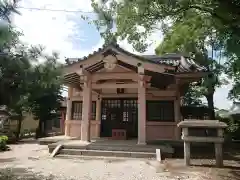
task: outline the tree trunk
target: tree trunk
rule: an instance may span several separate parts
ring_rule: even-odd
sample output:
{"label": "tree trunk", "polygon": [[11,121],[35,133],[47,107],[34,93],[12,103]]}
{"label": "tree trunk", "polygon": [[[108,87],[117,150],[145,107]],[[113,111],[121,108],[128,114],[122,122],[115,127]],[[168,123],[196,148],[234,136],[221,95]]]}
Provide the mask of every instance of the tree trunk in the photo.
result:
{"label": "tree trunk", "polygon": [[47,122],[45,119],[44,124],[43,128],[44,126],[43,135],[46,136],[47,136],[48,132],[47,133],[48,129]]}
{"label": "tree trunk", "polygon": [[208,107],[210,111],[209,117],[210,116],[209,118],[212,120],[215,120],[215,115],[214,104],[213,95],[214,95],[212,92],[210,95],[209,93],[206,97],[208,103]]}
{"label": "tree trunk", "polygon": [[42,135],[42,122],[40,119],[38,122],[38,126],[36,130],[35,138],[37,139],[41,137]]}
{"label": "tree trunk", "polygon": [[23,117],[22,112],[17,113],[19,114],[18,122],[17,127],[16,134],[15,134],[17,142],[20,138],[20,135],[22,124]]}
{"label": "tree trunk", "polygon": [[37,139],[41,137],[45,137],[46,135],[46,121],[44,121],[40,119],[38,125],[38,127],[36,131],[36,135],[35,138]]}

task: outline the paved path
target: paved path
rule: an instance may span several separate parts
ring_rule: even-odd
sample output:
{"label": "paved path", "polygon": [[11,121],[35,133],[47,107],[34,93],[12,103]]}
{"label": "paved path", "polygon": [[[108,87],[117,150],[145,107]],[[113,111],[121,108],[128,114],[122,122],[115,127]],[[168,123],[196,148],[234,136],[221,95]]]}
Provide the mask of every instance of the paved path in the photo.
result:
{"label": "paved path", "polygon": [[120,179],[127,180],[205,180],[208,175],[208,172],[199,171],[189,168],[182,167],[182,161],[171,163],[171,164],[167,162],[163,164],[159,164],[152,160],[137,159],[111,158],[100,159],[92,158],[70,159],[50,158],[47,146],[41,146],[37,144],[20,144],[18,145],[11,145],[11,151],[0,153],[0,168],[8,168],[25,169],[36,174],[40,174],[46,176],[52,175],[55,179],[61,180],[122,180]]}

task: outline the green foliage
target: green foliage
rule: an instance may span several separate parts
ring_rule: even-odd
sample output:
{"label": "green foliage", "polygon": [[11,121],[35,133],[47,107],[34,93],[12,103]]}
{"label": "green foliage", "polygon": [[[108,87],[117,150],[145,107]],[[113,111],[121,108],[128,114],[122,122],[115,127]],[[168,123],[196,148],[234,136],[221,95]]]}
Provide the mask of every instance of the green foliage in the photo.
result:
{"label": "green foliage", "polygon": [[[211,24],[211,29],[217,30],[220,44],[233,52],[238,52],[236,45],[238,45],[236,39],[239,39],[239,29],[240,17],[239,13],[240,5],[237,0],[231,0],[227,1],[219,0],[211,0],[201,1],[195,0],[191,1],[185,0],[162,1],[156,0],[130,0],[132,1],[125,0],[121,1],[115,0],[109,1],[102,1],[102,3],[98,3],[98,10],[96,12],[105,18],[105,14],[108,14],[105,22],[102,21],[101,26],[107,26],[114,21],[117,26],[117,34],[123,39],[127,38],[130,43],[133,44],[136,49],[138,48],[137,44],[141,44],[144,45],[146,37],[154,30],[158,28],[163,28],[164,31],[166,27],[171,27],[171,22],[180,21],[183,19],[186,14],[192,11],[197,12],[205,16],[207,21]],[[143,32],[139,26],[145,29]]]}
{"label": "green foliage", "polygon": [[7,141],[8,141],[8,137],[6,136],[0,136],[0,151],[4,151],[8,150]]}
{"label": "green foliage", "polygon": [[[7,56],[0,57],[0,70],[1,74],[0,83],[0,104],[7,105],[9,109],[18,114],[19,126],[16,134],[19,135],[21,127],[21,123],[23,116],[23,112],[27,111],[31,111],[36,117],[36,119],[40,119],[41,123],[52,119],[53,117],[52,111],[57,111],[60,106],[61,94],[61,65],[57,63],[58,54],[54,53],[50,56],[44,53],[44,49],[40,46],[33,47],[27,48],[18,46],[15,50],[15,52],[10,54]],[[44,63],[33,65],[39,58],[47,60]]]}
{"label": "green foliage", "polygon": [[52,112],[58,112],[60,107],[62,98],[61,93],[62,86],[61,69],[61,65],[56,62],[58,57],[56,53],[51,56],[44,56],[48,60],[34,67],[34,71],[33,71],[29,85],[29,89],[28,94],[29,92],[28,105],[29,109],[33,114],[36,118],[40,120],[39,123],[38,132],[37,136],[40,134],[44,134],[45,130],[42,127],[42,123],[46,128],[46,121],[54,119],[58,114]]}
{"label": "green foliage", "polygon": [[6,0],[1,0],[0,3],[0,52],[2,52],[2,50],[7,48],[9,44],[9,42],[13,42],[16,39],[19,32],[15,31],[13,27],[11,25],[10,17],[13,13],[17,14],[21,14],[16,10],[16,1],[11,2]]}
{"label": "green foliage", "polygon": [[11,22],[10,18],[11,14],[16,13],[16,14],[20,14],[19,10],[18,12],[16,8],[17,6],[17,0],[10,1],[6,0],[1,0],[0,3],[0,16],[2,20],[7,20],[5,21]]}
{"label": "green foliage", "polygon": [[[220,76],[222,72],[223,66],[213,59],[208,57],[208,49],[209,45],[213,49],[217,41],[214,36],[215,34],[212,29],[211,24],[208,20],[206,14],[200,14],[196,11],[190,11],[185,13],[184,17],[180,20],[176,20],[169,29],[165,31],[165,35],[163,41],[156,49],[156,53],[160,55],[171,52],[180,52],[185,54],[189,54],[191,58],[193,58],[200,64],[207,67],[212,74],[204,78],[200,86],[191,86],[191,88],[187,94],[185,99],[191,99],[191,95],[195,94],[195,98],[200,98],[206,96],[207,100],[213,101],[213,95],[216,88],[222,85],[224,81],[220,80]],[[208,103],[213,105],[213,102]],[[208,107],[212,109],[215,107]]]}
{"label": "green foliage", "polygon": [[[52,53],[52,55],[45,54],[43,46],[31,46],[29,47],[22,44],[19,39],[22,34],[16,31],[11,25],[11,23],[8,18],[12,12],[18,13],[14,9],[16,1],[12,4],[0,1],[0,15],[1,19],[6,19],[8,22],[5,29],[0,27],[0,49],[10,49],[9,53],[0,56],[0,105],[7,105],[8,109],[16,114],[17,114],[18,124],[16,135],[18,138],[21,127],[21,122],[23,118],[23,112],[30,111],[35,115],[37,119],[40,119],[39,127],[42,127],[41,123],[52,119],[53,114],[52,111],[57,111],[60,105],[61,93],[61,65],[57,63],[58,55],[57,53]],[[37,63],[39,58],[43,59],[46,61],[41,64]]]}
{"label": "green foliage", "polygon": [[226,134],[229,138],[237,140],[240,140],[240,121],[239,117],[235,117],[229,116],[231,117],[219,117],[218,115],[217,119],[221,121],[226,123],[228,126],[226,130]]}
{"label": "green foliage", "polygon": [[[110,43],[115,42],[117,41],[117,37],[115,32],[114,31],[114,24],[113,15],[116,4],[117,3],[113,1],[109,4],[110,8],[109,9],[105,3],[99,4],[99,3],[92,0],[92,4],[91,4],[93,8],[95,13],[98,15],[98,19],[97,20],[93,20],[91,23],[95,24],[97,28],[100,33],[101,37],[105,40],[105,43],[106,45]],[[104,8],[104,12],[103,10]]]}
{"label": "green foliage", "polygon": [[[205,94],[209,92],[213,93],[216,87],[221,85],[222,79],[219,79],[219,72],[223,72],[223,67],[219,67],[215,62],[207,58],[208,56],[207,50],[211,47],[213,51],[218,51],[219,57],[224,57],[228,60],[225,66],[227,72],[234,80],[232,92],[230,90],[230,98],[239,99],[240,83],[239,84],[240,74],[239,76],[240,68],[240,37],[239,33],[240,29],[240,3],[236,0],[222,1],[224,0],[211,0],[201,1],[195,0],[191,1],[185,0],[162,1],[156,0],[122,0],[124,1],[113,0],[111,4],[105,5],[111,1],[106,0],[101,3],[95,3],[94,7],[98,9],[96,12],[101,20],[101,23],[98,23],[103,31],[106,30],[106,34],[110,31],[109,28],[115,27],[111,24],[116,24],[116,32],[113,34],[120,39],[126,39],[137,51],[141,52],[145,51],[148,45],[146,40],[151,33],[156,30],[161,30],[164,34],[164,41],[156,50],[156,54],[162,54],[166,52],[190,52],[199,63],[208,66],[215,76],[214,78],[206,80],[203,82],[207,88],[203,88]],[[208,81],[215,81],[213,84]]]}
{"label": "green foliage", "polygon": [[200,92],[196,91],[194,85],[190,84],[186,93],[183,97],[183,104],[181,105],[186,106],[198,106],[203,105],[203,103],[201,99],[202,98],[202,94]]}

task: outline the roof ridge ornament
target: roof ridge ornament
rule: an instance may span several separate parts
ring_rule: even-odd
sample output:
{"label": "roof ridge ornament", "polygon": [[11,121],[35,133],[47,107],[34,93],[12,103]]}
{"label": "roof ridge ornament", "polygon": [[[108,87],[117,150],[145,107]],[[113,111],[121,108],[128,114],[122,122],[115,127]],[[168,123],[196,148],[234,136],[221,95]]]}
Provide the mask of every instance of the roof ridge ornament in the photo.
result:
{"label": "roof ridge ornament", "polygon": [[104,64],[104,68],[108,70],[112,70],[116,67],[117,63],[118,60],[116,55],[117,55],[116,53],[111,50],[107,51],[106,50],[105,55],[103,52],[103,57],[104,55],[103,60]]}

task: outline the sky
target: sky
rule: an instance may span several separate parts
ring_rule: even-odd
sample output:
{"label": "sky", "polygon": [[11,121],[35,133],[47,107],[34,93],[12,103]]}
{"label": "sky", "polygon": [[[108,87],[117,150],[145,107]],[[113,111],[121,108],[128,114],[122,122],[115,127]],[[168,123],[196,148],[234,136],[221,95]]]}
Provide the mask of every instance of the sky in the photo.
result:
{"label": "sky", "polygon": [[[103,45],[103,41],[101,38],[97,29],[86,21],[82,20],[81,15],[86,15],[94,19],[95,16],[91,7],[91,0],[43,0],[39,1],[35,0],[21,0],[19,4],[21,15],[14,15],[13,21],[16,26],[25,35],[20,39],[27,44],[34,45],[40,44],[46,47],[46,51],[50,52],[55,51],[59,53],[61,61],[64,62],[65,58],[79,58],[86,56],[99,48]],[[232,85],[227,85],[217,89],[214,97],[215,107],[220,108],[229,109],[232,102],[227,99],[228,92]],[[162,34],[159,30],[152,33],[148,40],[151,44],[144,54],[154,54],[154,50],[161,41],[162,39]],[[121,47],[131,52],[138,53],[133,50],[132,46],[125,41],[118,42]],[[46,10],[46,11],[33,9],[33,8],[59,10],[67,10],[68,12]],[[69,12],[70,11],[80,11],[89,12],[91,13]]]}

